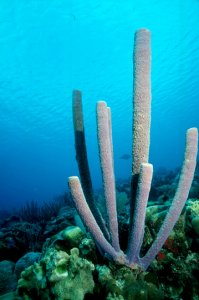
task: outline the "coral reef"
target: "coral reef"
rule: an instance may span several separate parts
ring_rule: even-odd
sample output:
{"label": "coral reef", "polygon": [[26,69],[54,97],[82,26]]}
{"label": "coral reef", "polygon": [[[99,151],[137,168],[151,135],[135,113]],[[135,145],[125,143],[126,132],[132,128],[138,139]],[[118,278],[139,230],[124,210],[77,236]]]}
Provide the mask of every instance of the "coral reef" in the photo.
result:
{"label": "coral reef", "polygon": [[23,209],[18,215],[14,215],[4,219],[5,220],[0,221],[0,254],[1,260],[10,260],[15,262],[25,254],[28,252],[40,252],[42,248],[45,239],[59,232],[69,226],[75,224],[74,216],[75,212],[74,208],[68,205],[60,209],[57,215],[53,215],[44,222],[44,218],[36,219],[37,213],[33,213],[33,217],[29,216],[31,215],[31,208],[29,205],[25,207],[30,209],[28,213],[26,209],[24,218],[22,215]]}
{"label": "coral reef", "polygon": [[114,265],[110,264],[110,266],[95,266],[98,273],[98,279],[102,289],[106,295],[106,299],[117,299],[132,300],[141,299],[139,300],[146,299],[155,299],[159,300],[164,299],[163,291],[154,284],[150,282],[147,282],[145,278],[146,274],[137,272],[132,272],[132,270],[126,267],[116,268]]}
{"label": "coral reef", "polygon": [[28,252],[17,261],[15,265],[15,269],[14,271],[17,277],[18,280],[20,276],[22,271],[23,271],[28,267],[35,263],[36,262],[40,259],[41,253],[39,252]]}
{"label": "coral reef", "polygon": [[94,270],[94,265],[85,259],[79,258],[79,250],[76,248],[71,249],[70,255],[63,251],[58,251],[52,248],[49,248],[39,263],[36,263],[22,272],[21,277],[18,283],[18,294],[24,298],[29,299],[60,299],[83,300],[86,293],[92,293],[94,287],[94,283],[92,275],[92,271]]}
{"label": "coral reef", "polygon": [[[198,215],[198,200],[190,199],[187,204],[180,218],[176,224],[171,234],[146,273],[138,268],[133,270],[127,267],[119,265],[109,261],[106,257],[102,257],[88,233],[83,233],[78,227],[70,226],[51,237],[47,238],[43,246],[42,253],[38,261],[37,253],[28,254],[21,258],[16,264],[12,263],[11,272],[2,286],[9,286],[10,279],[17,284],[17,274],[21,273],[17,288],[17,293],[9,293],[15,290],[14,285],[11,289],[3,289],[1,293],[5,293],[0,299],[68,299],[131,299],[159,299],[172,300],[188,299],[193,300],[197,299],[199,288],[198,282],[199,268],[199,255],[198,250],[195,246],[196,235],[190,221]],[[161,213],[168,209],[168,203],[164,208],[160,205],[148,202],[152,205],[147,208],[147,213],[145,233],[141,251],[145,253],[150,246],[162,223],[165,216]],[[32,266],[27,266],[30,264],[29,255],[33,257]],[[120,223],[128,221],[121,217]],[[13,281],[13,274],[16,281]],[[36,256],[36,262],[33,261]],[[156,216],[154,220],[154,213]],[[123,238],[123,231],[121,235]]]}

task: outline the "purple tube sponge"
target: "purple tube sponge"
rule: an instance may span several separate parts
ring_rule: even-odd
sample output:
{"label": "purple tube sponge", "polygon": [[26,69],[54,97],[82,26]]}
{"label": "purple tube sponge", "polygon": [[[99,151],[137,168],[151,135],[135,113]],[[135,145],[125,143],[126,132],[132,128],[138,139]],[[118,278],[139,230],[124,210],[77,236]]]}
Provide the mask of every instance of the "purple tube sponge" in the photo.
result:
{"label": "purple tube sponge", "polygon": [[[94,209],[94,200],[91,189],[91,181],[88,166],[80,168],[82,159],[86,157],[85,139],[83,136],[83,155],[81,152],[81,145],[76,144],[77,157],[79,157],[79,167],[83,177],[87,175],[87,178],[81,178],[82,186],[78,177],[69,177],[69,186],[74,203],[79,214],[86,227],[92,236],[96,243],[107,256],[118,263],[125,265],[133,269],[139,267],[146,270],[160,250],[171,232],[181,213],[189,193],[195,171],[198,146],[198,132],[197,128],[191,128],[187,131],[185,153],[184,159],[177,190],[170,208],[156,237],[150,248],[144,256],[140,258],[140,251],[143,241],[146,209],[150,190],[153,172],[153,167],[148,161],[150,141],[151,97],[150,72],[150,60],[151,56],[150,47],[150,30],[142,29],[137,31],[135,35],[134,56],[134,86],[133,105],[134,109],[133,120],[133,146],[131,192],[131,203],[128,246],[125,254],[121,249],[119,242],[115,182],[112,137],[111,116],[111,112],[104,101],[97,102],[97,126],[99,153],[102,175],[108,220],[108,227],[104,222],[97,209]],[[76,132],[80,126],[83,132],[83,123],[82,108],[78,106],[72,106],[76,109],[74,126]],[[78,96],[75,101],[79,98],[79,93],[73,94]],[[77,105],[79,102],[73,102]],[[91,199],[86,198],[90,196]]]}

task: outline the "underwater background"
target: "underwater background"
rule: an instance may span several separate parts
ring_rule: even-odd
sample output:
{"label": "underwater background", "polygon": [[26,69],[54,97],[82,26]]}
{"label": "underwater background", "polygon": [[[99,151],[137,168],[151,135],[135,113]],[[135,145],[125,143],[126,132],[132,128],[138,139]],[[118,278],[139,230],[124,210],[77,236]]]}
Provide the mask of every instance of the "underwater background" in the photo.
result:
{"label": "underwater background", "polygon": [[0,0],[0,129],[1,135],[0,158],[0,207],[7,210],[19,207],[29,200],[46,201],[67,190],[67,177],[78,173],[75,157],[74,138],[72,116],[72,89],[81,89],[83,96],[83,105],[88,155],[93,183],[96,189],[101,186],[101,176],[99,164],[96,131],[96,101],[104,99],[112,109],[115,172],[117,179],[127,179],[131,172],[131,159],[120,159],[125,154],[131,155],[132,139],[132,92],[133,72],[132,57],[134,31],[144,27],[152,31],[152,116],[150,160],[156,170],[160,168],[173,169],[180,166],[183,158],[186,130],[190,127],[199,127],[199,0],[193,0],[150,0],[110,0],[106,1],[92,0]]}

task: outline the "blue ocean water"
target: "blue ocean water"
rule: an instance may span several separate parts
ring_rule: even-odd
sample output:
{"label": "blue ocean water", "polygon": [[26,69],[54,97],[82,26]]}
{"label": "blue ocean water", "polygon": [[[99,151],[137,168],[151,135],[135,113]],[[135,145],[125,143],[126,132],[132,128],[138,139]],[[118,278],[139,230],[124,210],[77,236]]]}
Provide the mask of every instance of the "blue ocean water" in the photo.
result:
{"label": "blue ocean water", "polygon": [[26,201],[34,199],[40,202],[63,192],[67,189],[67,177],[78,173],[75,157],[71,102],[72,91],[75,87],[83,92],[84,117],[90,166],[95,188],[99,187],[101,183],[96,134],[96,119],[95,114],[96,102],[101,99],[106,100],[112,111],[115,172],[117,178],[128,178],[131,171],[131,160],[120,160],[121,155],[131,153],[132,139],[132,83],[133,79],[132,58],[134,32],[139,28],[146,27],[152,31],[152,118],[150,159],[155,169],[162,167],[173,169],[182,163],[186,130],[190,127],[199,126],[199,0],[193,0],[153,0],[149,1],[143,0],[84,0],[0,0],[0,125],[1,135],[0,158],[0,208],[9,208],[18,207]]}

